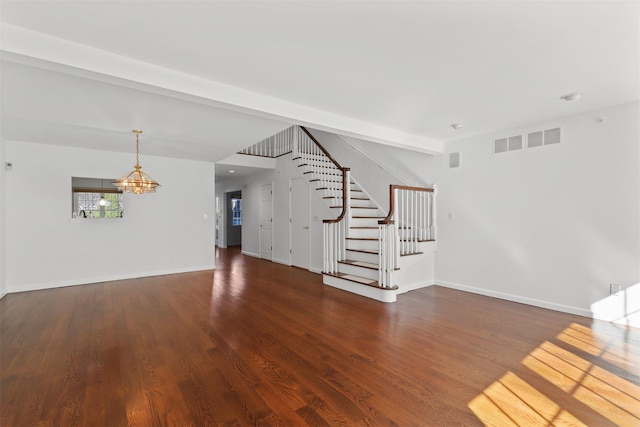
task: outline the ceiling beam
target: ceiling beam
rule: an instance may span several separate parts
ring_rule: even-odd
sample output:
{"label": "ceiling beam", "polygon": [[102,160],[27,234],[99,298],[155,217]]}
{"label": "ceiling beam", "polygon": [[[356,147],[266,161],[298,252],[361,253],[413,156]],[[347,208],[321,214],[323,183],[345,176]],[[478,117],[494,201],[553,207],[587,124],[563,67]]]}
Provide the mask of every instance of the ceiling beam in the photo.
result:
{"label": "ceiling beam", "polygon": [[443,153],[443,141],[405,133],[398,130],[336,114],[199,77],[73,42],[3,23],[1,29],[0,46],[2,60],[11,61],[123,86],[139,89],[261,117],[279,120],[396,147],[431,154]]}

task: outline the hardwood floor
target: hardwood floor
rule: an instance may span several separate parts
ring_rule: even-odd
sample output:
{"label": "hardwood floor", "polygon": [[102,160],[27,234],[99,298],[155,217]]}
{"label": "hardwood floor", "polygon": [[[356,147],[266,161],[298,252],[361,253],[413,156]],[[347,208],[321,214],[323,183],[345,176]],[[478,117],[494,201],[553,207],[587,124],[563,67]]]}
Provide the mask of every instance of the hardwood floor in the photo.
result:
{"label": "hardwood floor", "polygon": [[320,275],[245,256],[234,250],[218,250],[217,270],[146,278],[7,295],[0,301],[1,317],[1,426],[193,426],[221,425],[348,426],[557,425],[640,426],[640,330],[434,286],[402,295],[396,304],[384,304],[322,285]]}

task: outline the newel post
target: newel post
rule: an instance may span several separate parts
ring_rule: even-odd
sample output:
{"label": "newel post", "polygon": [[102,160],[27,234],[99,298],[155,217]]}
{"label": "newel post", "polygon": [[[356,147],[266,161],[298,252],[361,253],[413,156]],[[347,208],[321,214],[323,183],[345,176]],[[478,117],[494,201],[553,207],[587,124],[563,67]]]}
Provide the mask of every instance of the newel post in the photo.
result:
{"label": "newel post", "polygon": [[291,135],[292,141],[291,140],[292,148],[292,158],[296,158],[299,157],[299,151],[298,147],[299,135],[300,130],[297,126],[293,126],[294,130]]}

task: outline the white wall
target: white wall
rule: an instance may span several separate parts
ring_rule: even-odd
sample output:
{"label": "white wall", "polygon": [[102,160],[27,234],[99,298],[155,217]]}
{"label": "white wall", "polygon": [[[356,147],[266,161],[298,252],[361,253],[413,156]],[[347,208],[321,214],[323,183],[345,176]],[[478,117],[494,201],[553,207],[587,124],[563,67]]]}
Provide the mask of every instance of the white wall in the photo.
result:
{"label": "white wall", "polygon": [[0,298],[7,294],[6,273],[6,194],[5,147],[5,140],[0,137],[0,217]]}
{"label": "white wall", "polygon": [[124,194],[124,218],[105,220],[71,219],[71,177],[117,178],[132,169],[135,155],[119,153],[7,141],[4,161],[13,162],[13,170],[4,174],[6,181],[6,247],[8,292],[13,292],[136,277],[214,268],[214,167],[212,163],[164,158],[141,155],[142,168],[162,185],[156,193],[140,195]]}
{"label": "white wall", "polygon": [[[436,257],[436,279],[439,284],[579,314],[591,315],[591,304],[608,297],[610,282],[629,287],[640,282],[640,156],[639,105],[633,103],[591,113],[448,143],[445,152],[461,152],[462,168],[449,170],[446,155],[433,159],[442,171],[438,180],[438,251]],[[559,144],[494,155],[492,151],[492,139],[561,126],[564,140]],[[596,118],[606,119],[601,124]]]}

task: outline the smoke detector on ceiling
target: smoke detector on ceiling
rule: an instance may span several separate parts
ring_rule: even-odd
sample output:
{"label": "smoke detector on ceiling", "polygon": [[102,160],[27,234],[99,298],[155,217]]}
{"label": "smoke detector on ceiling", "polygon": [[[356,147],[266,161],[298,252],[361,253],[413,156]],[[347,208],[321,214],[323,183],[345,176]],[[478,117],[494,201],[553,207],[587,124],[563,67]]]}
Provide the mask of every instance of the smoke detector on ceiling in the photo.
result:
{"label": "smoke detector on ceiling", "polygon": [[580,99],[582,97],[582,93],[578,92],[571,92],[573,93],[568,93],[566,94],[561,96],[560,99],[567,101],[572,101]]}

